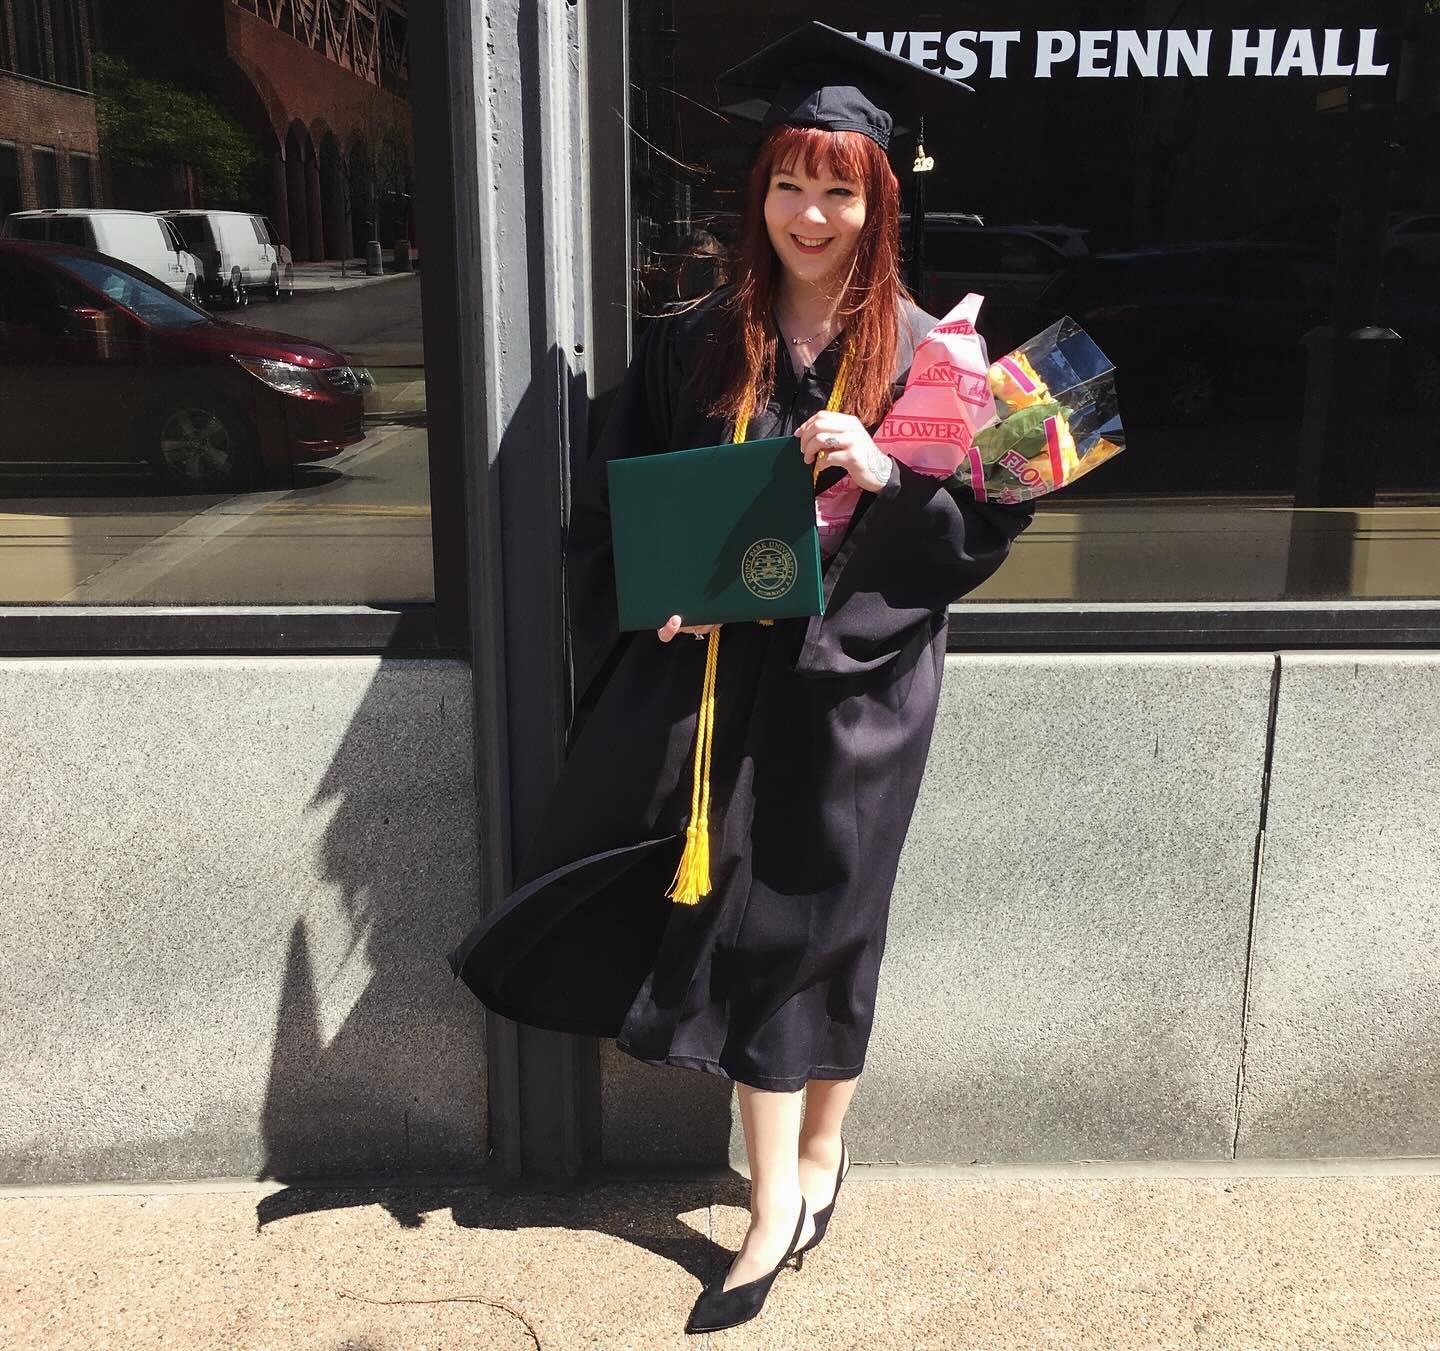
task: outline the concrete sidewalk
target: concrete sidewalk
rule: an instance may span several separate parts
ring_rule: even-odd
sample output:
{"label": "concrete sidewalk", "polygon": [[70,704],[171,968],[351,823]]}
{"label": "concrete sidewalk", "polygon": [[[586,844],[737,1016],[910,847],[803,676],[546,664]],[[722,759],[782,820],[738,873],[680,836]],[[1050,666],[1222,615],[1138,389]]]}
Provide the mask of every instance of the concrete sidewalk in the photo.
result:
{"label": "concrete sidewalk", "polygon": [[405,272],[395,271],[388,250],[384,260],[385,272],[380,275],[368,275],[365,271],[365,260],[361,258],[347,260],[343,269],[339,260],[294,264],[294,286],[296,295],[335,293],[417,276],[419,270],[418,251],[412,258],[412,270]]}
{"label": "concrete sidewalk", "polygon": [[747,1184],[741,1177],[670,1182],[607,1180],[572,1196],[504,1197],[482,1187],[322,1190],[242,1183],[0,1192],[0,1345],[12,1348],[314,1348],[383,1351],[546,1348],[964,1348],[968,1351],[1049,1348],[1440,1349],[1440,1161],[1389,1166],[1280,1166],[1263,1175],[1226,1168],[980,1170],[851,1169],[826,1242],[779,1277],[759,1318],[729,1332],[687,1338],[682,1326],[701,1285],[724,1266],[744,1231]]}

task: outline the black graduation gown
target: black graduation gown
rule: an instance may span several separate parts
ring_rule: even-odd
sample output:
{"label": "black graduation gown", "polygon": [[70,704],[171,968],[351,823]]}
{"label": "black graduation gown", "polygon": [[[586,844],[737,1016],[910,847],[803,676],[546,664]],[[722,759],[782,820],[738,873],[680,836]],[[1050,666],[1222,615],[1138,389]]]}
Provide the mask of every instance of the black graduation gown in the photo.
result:
{"label": "black graduation gown", "polygon": [[[724,442],[733,429],[697,410],[689,382],[705,353],[717,294],[695,309],[654,319],[641,337],[595,453],[579,476],[566,543],[566,582],[577,696],[567,759],[511,894],[450,955],[451,968],[488,1007],[523,1024],[614,1037],[620,1049],[642,1061],[695,1068],[768,1090],[797,1090],[808,1080],[858,1076],[869,1039],[893,882],[924,768],[936,713],[947,634],[947,606],[994,573],[1034,508],[984,504],[898,462],[878,494],[863,494],[847,533],[824,571],[825,616],[723,626],[718,654],[710,813],[712,891],[693,906],[667,898],[690,810],[693,746],[707,645],[683,634],[664,644],[652,632],[617,633],[605,466],[609,458]],[[788,434],[826,404],[838,363],[837,340],[798,378],[782,353],[774,400],[750,422],[751,439]],[[895,393],[902,389],[915,345],[937,321],[911,306],[902,321]]]}

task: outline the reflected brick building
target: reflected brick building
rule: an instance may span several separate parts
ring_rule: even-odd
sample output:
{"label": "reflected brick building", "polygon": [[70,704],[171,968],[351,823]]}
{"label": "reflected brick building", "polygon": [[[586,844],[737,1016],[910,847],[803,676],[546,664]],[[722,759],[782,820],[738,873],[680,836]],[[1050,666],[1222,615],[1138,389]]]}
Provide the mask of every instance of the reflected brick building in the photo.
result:
{"label": "reflected brick building", "polygon": [[[408,98],[408,0],[151,0],[139,7],[130,0],[99,0],[100,49],[124,55],[140,72],[179,80],[208,94],[239,122],[260,149],[262,163],[244,207],[268,214],[299,262],[357,253],[369,235],[364,222],[376,218],[376,233],[386,241],[410,231],[406,213],[411,186],[412,136]],[[116,204],[150,210],[170,206],[209,206],[192,175],[181,173],[165,180],[116,177]]]}
{"label": "reflected brick building", "polygon": [[99,192],[97,123],[92,88],[92,55],[95,26],[90,0],[0,0],[0,220],[14,210],[53,206],[87,206],[96,204]]}

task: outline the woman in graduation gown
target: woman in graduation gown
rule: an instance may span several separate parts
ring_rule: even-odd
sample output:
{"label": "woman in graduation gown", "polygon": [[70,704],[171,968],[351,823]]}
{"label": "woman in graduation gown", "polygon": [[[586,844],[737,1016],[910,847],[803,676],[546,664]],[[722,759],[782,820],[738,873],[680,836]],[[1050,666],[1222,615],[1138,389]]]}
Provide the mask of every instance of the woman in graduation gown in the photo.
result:
{"label": "woman in graduation gown", "polygon": [[[847,1163],[840,1130],[870,1038],[892,886],[931,740],[946,649],[947,606],[995,572],[1033,510],[986,503],[881,453],[869,435],[903,387],[914,348],[937,322],[913,303],[899,281],[899,186],[885,154],[895,104],[915,79],[945,81],[813,23],[721,79],[770,99],[745,196],[737,281],[644,330],[599,443],[577,484],[566,542],[566,581],[577,701],[566,763],[518,876],[522,884],[450,955],[453,969],[491,1010],[536,1027],[613,1037],[621,1050],[647,1063],[700,1070],[736,1081],[752,1173],[752,1222],[734,1264],[701,1295],[686,1330],[710,1331],[752,1318],[788,1257],[820,1241]],[[728,442],[749,405],[749,438],[797,435],[807,464],[823,457],[817,493],[847,474],[862,492],[846,532],[823,566],[824,616],[724,625],[716,666],[709,809],[710,891],[687,905],[669,896],[691,818],[692,768],[708,632],[676,616],[659,632],[618,632],[605,466],[611,459]],[[843,364],[840,407],[828,409]]]}

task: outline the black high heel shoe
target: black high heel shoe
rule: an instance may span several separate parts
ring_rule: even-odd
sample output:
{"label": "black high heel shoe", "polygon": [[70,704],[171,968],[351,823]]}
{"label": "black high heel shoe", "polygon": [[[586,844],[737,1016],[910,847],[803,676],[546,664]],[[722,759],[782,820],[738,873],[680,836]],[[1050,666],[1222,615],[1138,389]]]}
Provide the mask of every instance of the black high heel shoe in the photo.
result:
{"label": "black high heel shoe", "polygon": [[831,1201],[825,1206],[814,1212],[815,1230],[811,1237],[797,1252],[797,1269],[801,1254],[818,1245],[823,1238],[832,1215],[840,1187],[849,1170],[848,1150],[842,1138],[842,1159],[837,1174],[835,1186]]}
{"label": "black high heel shoe", "polygon": [[693,1308],[685,1328],[686,1333],[701,1333],[722,1330],[753,1319],[761,1310],[770,1288],[779,1272],[793,1256],[804,1225],[806,1206],[802,1196],[799,1218],[792,1241],[779,1263],[770,1272],[752,1281],[724,1291],[723,1286],[729,1267],[701,1293]]}

